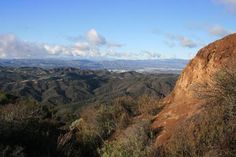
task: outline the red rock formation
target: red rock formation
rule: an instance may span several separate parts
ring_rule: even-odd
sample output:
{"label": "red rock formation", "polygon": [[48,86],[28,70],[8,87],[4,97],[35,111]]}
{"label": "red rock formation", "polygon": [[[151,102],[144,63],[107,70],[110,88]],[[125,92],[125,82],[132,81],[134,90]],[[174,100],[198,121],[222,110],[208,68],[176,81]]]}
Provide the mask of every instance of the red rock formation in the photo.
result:
{"label": "red rock formation", "polygon": [[183,71],[181,75],[178,80],[174,89],[170,95],[164,99],[165,106],[163,110],[157,116],[153,124],[153,129],[163,128],[163,130],[157,138],[157,145],[161,145],[165,143],[169,138],[173,130],[177,126],[182,122],[197,113],[200,109],[202,102],[194,96],[194,89],[196,85],[203,84],[207,85],[216,72],[221,69],[227,67],[232,67],[236,62],[236,34],[232,34],[220,40],[216,41],[209,45],[199,51],[194,59],[190,61],[186,68]]}

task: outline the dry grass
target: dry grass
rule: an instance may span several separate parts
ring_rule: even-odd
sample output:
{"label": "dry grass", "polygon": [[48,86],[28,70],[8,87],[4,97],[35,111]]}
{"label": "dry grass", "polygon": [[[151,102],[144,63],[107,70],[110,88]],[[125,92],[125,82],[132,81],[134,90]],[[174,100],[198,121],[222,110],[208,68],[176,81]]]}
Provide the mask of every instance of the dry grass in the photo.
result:
{"label": "dry grass", "polygon": [[101,149],[99,149],[99,154],[100,152],[101,157],[151,157],[155,156],[155,150],[153,145],[152,144],[152,140],[149,136],[150,132],[149,127],[150,129],[150,122],[146,123],[147,122],[141,122],[138,124],[133,125],[135,126],[130,126],[127,130],[123,131],[123,134],[119,136],[114,140],[110,141],[106,141]]}
{"label": "dry grass", "polygon": [[220,72],[216,75],[211,83],[206,87],[200,89],[198,94],[199,98],[204,99],[206,103],[202,113],[193,117],[177,128],[174,134],[168,144],[166,152],[166,156],[177,157],[206,157],[210,156],[217,157],[236,157],[236,91],[236,72],[227,70]]}
{"label": "dry grass", "polygon": [[1,106],[0,109],[0,119],[6,121],[21,120],[25,120],[23,119],[29,118],[34,116],[35,118],[38,107],[36,103],[32,101],[28,100],[24,100],[26,101],[21,101],[17,103],[13,104],[9,104],[5,106]]}
{"label": "dry grass", "polygon": [[138,107],[139,113],[143,115],[143,116],[150,117],[157,115],[160,110],[162,109],[163,105],[160,101],[155,98],[151,97],[147,95],[143,95],[145,96],[141,96],[138,101]]}

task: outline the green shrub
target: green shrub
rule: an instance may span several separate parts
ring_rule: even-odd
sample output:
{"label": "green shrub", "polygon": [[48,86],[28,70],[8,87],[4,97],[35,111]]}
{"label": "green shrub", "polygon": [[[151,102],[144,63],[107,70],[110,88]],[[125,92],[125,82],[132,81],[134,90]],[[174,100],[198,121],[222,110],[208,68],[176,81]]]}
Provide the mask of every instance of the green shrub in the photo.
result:
{"label": "green shrub", "polygon": [[5,93],[0,91],[0,105],[5,105],[14,101],[16,98],[15,96],[9,94],[5,94]]}
{"label": "green shrub", "polygon": [[96,116],[97,125],[97,129],[99,133],[102,137],[106,139],[107,138],[114,132],[116,128],[116,124],[114,115],[113,113],[114,111],[112,106],[102,105],[100,106],[102,107],[100,107],[98,112]]}
{"label": "green shrub", "polygon": [[106,139],[114,133],[115,131],[126,128],[131,122],[132,117],[137,113],[137,105],[133,99],[129,97],[123,97],[115,99],[111,104],[103,104],[98,106],[96,113],[96,127],[101,136],[105,139]]}
{"label": "green shrub", "polygon": [[148,157],[152,157],[155,155],[155,151],[154,147],[150,144],[151,140],[148,135],[149,135],[149,130],[144,126],[138,126],[134,127],[130,127],[127,131],[123,132],[124,135],[121,137],[117,137],[115,140],[111,141],[106,141],[103,146],[99,151],[101,157]]}
{"label": "green shrub", "polygon": [[137,116],[139,114],[138,111],[138,105],[136,100],[133,100],[135,99],[129,96],[123,96],[125,97],[120,97],[116,99],[112,102],[112,106],[115,106],[116,108],[125,112],[131,116]]}
{"label": "green shrub", "polygon": [[5,94],[2,92],[0,92],[0,104],[3,104],[6,100],[7,102],[7,98],[6,94]]}

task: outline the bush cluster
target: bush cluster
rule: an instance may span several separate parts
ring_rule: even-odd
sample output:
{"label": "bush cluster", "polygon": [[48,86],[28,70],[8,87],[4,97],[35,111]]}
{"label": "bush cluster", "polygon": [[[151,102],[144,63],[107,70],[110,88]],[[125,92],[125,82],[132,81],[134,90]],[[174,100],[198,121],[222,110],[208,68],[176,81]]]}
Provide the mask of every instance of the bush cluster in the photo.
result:
{"label": "bush cluster", "polygon": [[198,94],[199,98],[203,99],[206,103],[202,113],[194,117],[187,121],[181,126],[177,129],[169,142],[167,150],[166,149],[167,155],[165,156],[182,157],[209,157],[213,156],[216,157],[236,157],[236,91],[236,72],[227,70],[219,72],[214,78],[213,81],[208,84],[208,86],[201,87]]}

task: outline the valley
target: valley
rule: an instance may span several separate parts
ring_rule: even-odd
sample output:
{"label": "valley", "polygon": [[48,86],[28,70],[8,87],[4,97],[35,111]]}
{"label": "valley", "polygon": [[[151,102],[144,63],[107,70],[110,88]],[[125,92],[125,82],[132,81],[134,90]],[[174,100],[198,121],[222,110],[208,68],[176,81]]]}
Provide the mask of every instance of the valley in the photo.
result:
{"label": "valley", "polygon": [[0,68],[0,90],[24,98],[30,98],[46,105],[48,104],[53,105],[75,105],[79,106],[89,104],[87,103],[102,102],[108,102],[118,97],[129,96],[136,98],[144,94],[150,95],[159,99],[167,95],[172,89],[178,76],[177,74],[145,74],[134,72],[127,72],[121,73],[111,72],[104,70],[99,70],[95,71],[89,70],[82,70],[74,68],[56,68],[52,69],[32,68]]}

